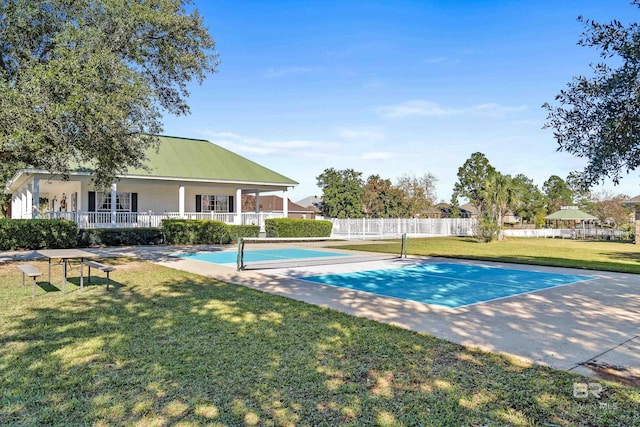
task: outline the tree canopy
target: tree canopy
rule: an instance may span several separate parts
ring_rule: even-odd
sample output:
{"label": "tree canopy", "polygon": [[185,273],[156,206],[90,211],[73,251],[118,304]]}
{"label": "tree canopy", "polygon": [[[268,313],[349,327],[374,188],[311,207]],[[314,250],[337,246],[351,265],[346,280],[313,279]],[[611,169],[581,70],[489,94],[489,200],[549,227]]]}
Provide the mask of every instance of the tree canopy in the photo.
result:
{"label": "tree canopy", "polygon": [[468,201],[478,208],[481,212],[486,210],[483,198],[483,189],[490,175],[496,172],[494,167],[490,163],[486,156],[480,152],[474,152],[458,170],[458,180],[454,186],[454,193],[459,196],[466,197]]}
{"label": "tree canopy", "polygon": [[[217,59],[214,41],[207,31],[197,10],[187,11],[188,0],[127,1],[123,0],[78,1],[56,0],[5,0],[0,3],[0,159],[3,164],[19,165],[25,164],[65,175],[77,164],[89,164],[94,171],[94,180],[98,186],[108,186],[117,174],[124,172],[130,167],[144,167],[144,152],[158,142],[152,135],[162,132],[161,114],[183,115],[189,113],[187,84],[193,80],[201,83],[207,73],[216,71]],[[0,170],[5,176],[13,170]]]}
{"label": "tree canopy", "polygon": [[363,186],[362,173],[351,169],[341,170],[337,170],[333,168],[328,168],[316,178],[318,187],[322,188],[323,194],[323,201],[321,207],[322,215],[332,218],[357,218],[363,216],[363,199],[364,191]]}
{"label": "tree canopy", "polygon": [[559,210],[563,206],[573,205],[573,193],[571,189],[564,179],[556,175],[552,175],[548,180],[543,183],[542,190],[547,199],[547,207],[549,214]]}
{"label": "tree canopy", "polygon": [[419,177],[413,174],[406,174],[401,176],[398,180],[398,187],[404,194],[404,205],[406,208],[408,216],[412,217],[425,216],[429,210],[433,208],[436,203],[436,190],[435,185],[437,180],[434,174],[430,173],[426,173]]}
{"label": "tree canopy", "polygon": [[[636,23],[626,26],[616,20],[604,25],[579,16],[579,20],[586,28],[578,44],[599,49],[601,58],[609,60],[616,66],[607,65],[604,61],[593,66],[593,77],[577,76],[555,98],[557,105],[546,103],[542,106],[549,111],[545,127],[554,129],[554,136],[559,145],[558,149],[586,159],[588,164],[578,175],[581,182],[590,187],[608,176],[617,184],[624,174],[636,169],[640,164],[640,97],[637,92],[640,79],[640,26]],[[640,6],[640,0],[633,0],[634,6]]]}

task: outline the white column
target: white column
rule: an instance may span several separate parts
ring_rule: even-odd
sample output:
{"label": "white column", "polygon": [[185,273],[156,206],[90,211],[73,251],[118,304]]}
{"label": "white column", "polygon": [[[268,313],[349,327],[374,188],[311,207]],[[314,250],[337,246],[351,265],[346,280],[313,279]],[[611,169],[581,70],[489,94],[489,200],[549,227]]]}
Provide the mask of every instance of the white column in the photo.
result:
{"label": "white column", "polygon": [[288,216],[288,191],[285,189],[283,192],[283,215],[286,219]]}
{"label": "white column", "polygon": [[112,182],[111,187],[111,226],[115,228],[116,226],[116,222],[117,200],[117,184]]}
{"label": "white column", "polygon": [[12,195],[11,218],[14,219],[19,218],[20,207],[20,203],[21,201],[17,192]]}
{"label": "white column", "polygon": [[25,188],[25,199],[24,214],[23,218],[32,218],[32,214],[33,198],[32,184],[27,184]]}
{"label": "white column", "polygon": [[258,213],[260,212],[260,194],[261,193],[257,192],[255,194],[255,212]]}
{"label": "white column", "polygon": [[242,189],[238,188],[236,189],[235,202],[235,208],[236,216],[235,223],[238,224],[242,224],[242,199],[241,201],[242,195]]}
{"label": "white column", "polygon": [[184,219],[185,209],[185,186],[180,184],[179,189],[179,216]]}
{"label": "white column", "polygon": [[39,178],[34,178],[33,181],[33,194],[32,211],[32,215],[31,217],[35,219],[39,217]]}

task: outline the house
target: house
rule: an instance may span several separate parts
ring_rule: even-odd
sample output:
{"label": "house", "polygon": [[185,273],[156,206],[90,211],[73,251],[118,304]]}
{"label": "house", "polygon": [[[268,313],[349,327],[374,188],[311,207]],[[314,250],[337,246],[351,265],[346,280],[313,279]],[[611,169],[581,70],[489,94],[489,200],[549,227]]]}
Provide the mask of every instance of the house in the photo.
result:
{"label": "house", "polygon": [[312,209],[316,214],[320,214],[323,201],[321,197],[315,196],[310,196],[296,202],[296,204],[305,208]]}
{"label": "house", "polygon": [[[477,218],[480,214],[479,209],[474,205],[470,203],[466,203],[460,206],[461,216],[463,218]],[[513,212],[509,211],[502,216],[502,224],[513,224],[521,222],[521,218],[516,215]]]}
{"label": "house", "polygon": [[[283,207],[283,198],[275,195],[258,196],[259,211],[264,213],[281,214],[284,216]],[[287,217],[291,218],[314,219],[316,214],[314,209],[306,208],[295,203],[288,199],[288,213]],[[247,195],[245,198],[245,205],[250,209],[255,209],[255,203],[256,197],[252,195]]]}
{"label": "house", "polygon": [[[67,182],[60,176],[44,170],[29,168],[18,171],[5,187],[5,193],[11,194],[11,218],[62,218],[77,222],[81,228],[114,227],[140,227],[159,226],[161,220],[167,218],[214,219],[237,224],[263,224],[265,215],[256,211],[242,212],[241,196],[248,193],[259,197],[260,193],[280,191],[286,199],[288,190],[299,183],[293,180],[206,140],[191,139],[167,136],[159,136],[160,143],[159,150],[151,149],[146,153],[148,170],[132,169],[122,175],[105,191],[95,188],[91,180],[92,174],[85,168],[80,168],[70,173]],[[288,216],[287,205],[279,216]]]}

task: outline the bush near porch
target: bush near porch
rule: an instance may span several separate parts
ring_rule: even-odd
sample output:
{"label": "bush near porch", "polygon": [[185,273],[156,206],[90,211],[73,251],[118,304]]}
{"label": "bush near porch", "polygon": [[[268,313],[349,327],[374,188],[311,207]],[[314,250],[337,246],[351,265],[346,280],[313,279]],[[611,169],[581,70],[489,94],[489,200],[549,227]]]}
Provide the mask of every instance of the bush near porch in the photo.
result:
{"label": "bush near porch", "polygon": [[290,218],[274,218],[265,220],[266,237],[279,237],[283,238],[294,237],[330,237],[333,225],[330,221],[318,220],[313,220]]}
{"label": "bush near porch", "polygon": [[78,247],[103,246],[123,246],[146,245],[153,245],[162,244],[164,240],[162,229],[156,228],[108,228],[106,229],[81,229],[78,234],[77,243]]}
{"label": "bush near porch", "polygon": [[252,225],[228,225],[223,222],[214,220],[162,220],[162,228],[166,244],[226,244],[241,237],[257,237],[259,234],[260,227]]}
{"label": "bush near porch", "polygon": [[77,245],[78,228],[75,222],[58,219],[0,219],[0,250],[31,249],[54,248],[71,248]]}

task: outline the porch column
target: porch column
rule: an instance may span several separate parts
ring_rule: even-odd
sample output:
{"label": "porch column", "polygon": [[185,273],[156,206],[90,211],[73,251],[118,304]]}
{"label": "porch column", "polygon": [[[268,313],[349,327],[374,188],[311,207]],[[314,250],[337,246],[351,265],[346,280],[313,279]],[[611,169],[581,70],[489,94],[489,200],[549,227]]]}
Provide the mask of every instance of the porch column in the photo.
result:
{"label": "porch column", "polygon": [[34,178],[33,181],[33,192],[32,213],[32,218],[34,219],[39,217],[39,178]]}
{"label": "porch column", "polygon": [[110,205],[111,211],[111,226],[115,228],[116,226],[117,220],[116,216],[117,206],[117,184],[112,182],[111,187],[111,207]]}
{"label": "porch column", "polygon": [[25,188],[25,199],[24,214],[23,218],[32,218],[33,195],[33,190],[32,192],[31,184],[27,184]]}
{"label": "porch column", "polygon": [[238,188],[236,189],[235,202],[235,210],[236,214],[235,223],[241,225],[242,223],[242,189]]}
{"label": "porch column", "polygon": [[257,192],[255,194],[255,212],[258,213],[260,212],[260,194],[261,193]]}
{"label": "porch column", "polygon": [[180,184],[179,189],[179,216],[184,219],[185,211],[185,186]]}
{"label": "porch column", "polygon": [[284,218],[288,218],[288,191],[286,188],[283,192],[283,214]]}

